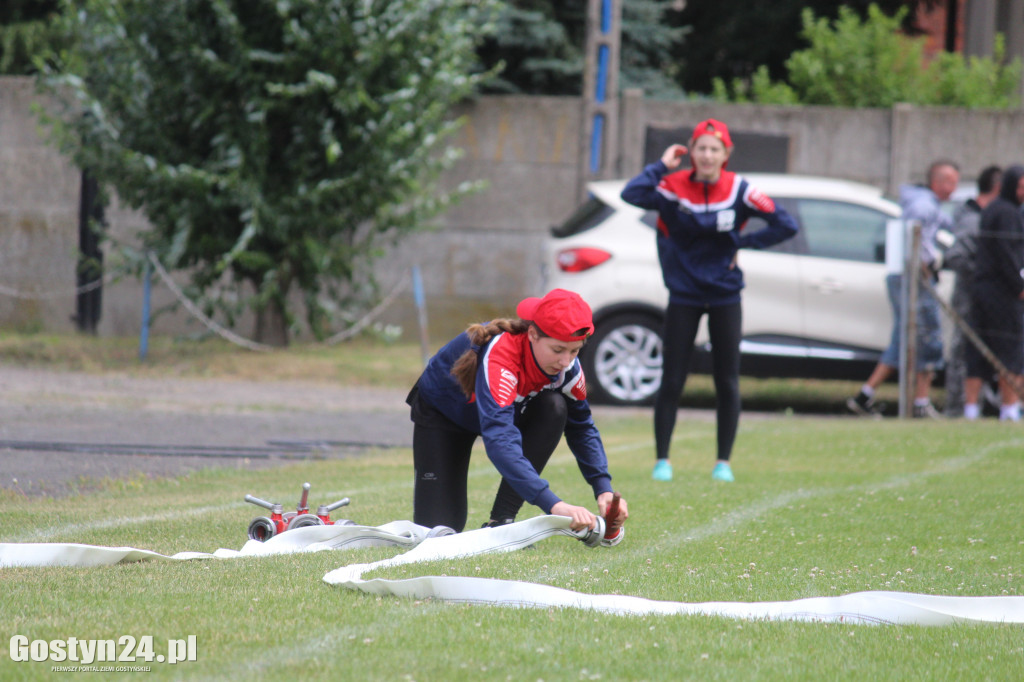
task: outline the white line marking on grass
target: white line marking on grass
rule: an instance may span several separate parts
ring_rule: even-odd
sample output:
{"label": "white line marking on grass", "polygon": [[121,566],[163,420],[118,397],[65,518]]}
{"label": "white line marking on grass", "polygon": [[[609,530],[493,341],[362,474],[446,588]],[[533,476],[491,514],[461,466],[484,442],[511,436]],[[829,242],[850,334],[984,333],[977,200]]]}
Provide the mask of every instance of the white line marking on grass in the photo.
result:
{"label": "white line marking on grass", "polygon": [[898,488],[933,476],[962,470],[983,460],[996,451],[1011,447],[1019,447],[1024,444],[1021,438],[989,444],[975,453],[942,460],[932,469],[910,474],[901,474],[880,482],[873,482],[843,487],[837,487],[802,489],[781,494],[731,511],[705,525],[679,532],[668,538],[678,543],[704,539],[724,533],[736,526],[749,522],[770,511],[786,506],[795,501],[829,495],[855,493],[869,490]]}
{"label": "white line marking on grass", "polygon": [[347,627],[303,640],[291,640],[286,644],[273,647],[269,649],[261,649],[257,658],[246,658],[223,668],[224,671],[208,679],[238,680],[240,673],[247,672],[252,673],[278,669],[283,670],[290,665],[309,662],[310,658],[339,651],[343,647],[351,647],[355,643],[365,646],[367,639],[371,640],[388,636],[391,625],[383,623],[379,626],[354,628]]}
{"label": "white line marking on grass", "polygon": [[[168,510],[163,512],[140,515],[109,517],[86,522],[55,525],[43,528],[29,530],[7,537],[0,537],[0,542],[46,542],[70,534],[75,535],[83,532],[141,525],[146,523],[171,521],[185,517],[197,517],[220,514],[226,511],[242,507],[251,508],[258,515],[268,515],[265,510],[261,512],[251,505],[242,501],[238,501],[215,505]],[[391,490],[413,487],[413,481],[408,479],[376,486],[318,493],[318,497],[332,502],[345,497],[356,498],[361,495],[372,495]],[[496,475],[493,468],[483,467],[469,472],[471,478]],[[290,511],[289,505],[285,502],[285,511]]]}
{"label": "white line marking on grass", "polygon": [[[1021,438],[989,444],[976,453],[939,461],[933,470],[894,477],[885,482],[842,488],[826,488],[792,491],[733,511],[705,526],[692,529],[684,536],[676,535],[676,540],[681,542],[706,538],[723,532],[732,527],[749,521],[767,512],[795,501],[832,494],[875,488],[889,488],[902,486],[924,477],[961,470],[988,457],[994,451],[1024,444]],[[45,542],[69,534],[139,525],[146,523],[217,514],[246,505],[240,501],[225,504],[166,511],[154,514],[123,516],[29,530],[9,537],[0,538],[1,542]],[[377,493],[398,488],[411,488],[412,481],[405,480],[384,485],[321,493],[325,499]],[[469,472],[470,477],[494,476],[496,472],[490,467],[482,466]],[[621,444],[609,451],[616,452],[649,445],[649,440],[629,444]],[[553,459],[559,463],[573,459],[571,454],[556,455]]]}
{"label": "white line marking on grass", "polygon": [[[722,516],[704,525],[682,530],[659,538],[657,542],[667,546],[676,546],[725,534],[731,530],[775,510],[797,501],[839,494],[846,494],[874,490],[899,488],[936,475],[946,474],[965,469],[987,458],[994,452],[1013,447],[1020,448],[1024,443],[1024,439],[1014,439],[989,444],[974,453],[941,460],[931,469],[911,474],[901,474],[879,482],[872,482],[844,487],[815,488],[784,492],[771,498],[760,500],[727,512]],[[636,562],[634,553],[613,552],[605,561],[607,565]],[[550,580],[552,570],[546,570],[546,582]]]}
{"label": "white line marking on grass", "polygon": [[[56,525],[38,529],[29,530],[7,537],[0,537],[0,542],[47,542],[62,536],[96,530],[102,530],[175,520],[184,517],[196,517],[220,514],[228,510],[244,507],[251,508],[259,515],[268,515],[243,501],[215,505],[169,510],[160,513],[102,518],[94,521]],[[361,495],[372,495],[395,489],[412,489],[413,481],[409,479],[371,487],[350,489],[342,491],[329,491],[317,494],[321,499],[333,501],[346,497],[355,498]],[[469,472],[469,478],[497,475],[492,467],[481,467]],[[285,512],[290,511],[289,504],[285,502]],[[315,505],[311,505],[311,509],[315,509]]]}
{"label": "white line marking on grass", "polygon": [[14,536],[0,540],[4,542],[44,542],[68,533],[75,534],[86,531],[109,529],[155,522],[168,521],[185,517],[191,517],[222,513],[223,511],[241,506],[244,502],[236,502],[210,506],[189,508],[180,510],[169,510],[161,513],[110,518],[106,518],[88,522],[64,524],[38,529],[30,530]]}
{"label": "white line marking on grass", "polygon": [[[287,644],[261,650],[259,659],[247,659],[225,666],[224,671],[211,679],[237,680],[240,672],[260,672],[278,669],[282,670],[292,665],[308,662],[311,658],[338,651],[346,647],[351,651],[354,646],[368,646],[376,641],[387,642],[393,635],[393,622],[381,620],[376,622],[344,627],[303,639],[291,639]],[[432,610],[418,610],[409,617],[429,620],[434,617]],[[355,592],[354,596],[367,597],[365,593]],[[405,606],[406,602],[395,602],[400,607]],[[375,604],[372,608],[380,608]]]}

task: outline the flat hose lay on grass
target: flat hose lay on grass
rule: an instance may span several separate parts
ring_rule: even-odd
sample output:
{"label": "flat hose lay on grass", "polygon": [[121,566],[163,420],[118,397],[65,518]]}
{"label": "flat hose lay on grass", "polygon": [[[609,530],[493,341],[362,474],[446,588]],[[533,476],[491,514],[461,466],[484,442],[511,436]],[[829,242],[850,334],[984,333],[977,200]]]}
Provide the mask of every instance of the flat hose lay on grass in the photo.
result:
{"label": "flat hose lay on grass", "polygon": [[[172,556],[126,547],[111,548],[71,543],[0,543],[0,567],[25,566],[98,566],[137,561],[166,561],[272,555],[377,546],[395,546],[409,549],[402,555],[368,564],[353,564],[330,571],[323,578],[325,582],[372,594],[511,607],[587,609],[617,615],[705,615],[740,619],[834,623],[941,626],[962,623],[1024,624],[1024,596],[963,597],[880,591],[859,592],[833,597],[818,597],[776,602],[722,602],[690,603],[659,601],[624,595],[591,595],[536,583],[472,577],[430,576],[401,580],[363,579],[363,574],[379,568],[518,550],[555,536],[579,539],[589,546],[596,546],[604,532],[603,522],[593,531],[572,531],[569,517],[542,516],[512,524],[457,534],[443,533],[402,520],[378,527],[351,525],[309,526],[277,535],[264,542],[249,540],[240,551],[221,549],[213,553],[180,552]],[[616,551],[612,548],[598,548],[594,551]]]}

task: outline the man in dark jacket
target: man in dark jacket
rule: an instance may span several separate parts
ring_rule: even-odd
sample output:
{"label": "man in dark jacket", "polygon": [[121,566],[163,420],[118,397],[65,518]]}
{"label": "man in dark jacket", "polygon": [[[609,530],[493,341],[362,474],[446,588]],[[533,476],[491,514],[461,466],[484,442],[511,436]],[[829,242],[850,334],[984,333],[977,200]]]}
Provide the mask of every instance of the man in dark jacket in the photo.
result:
{"label": "man in dark jacket", "polygon": [[[1024,166],[1015,165],[1005,170],[999,195],[982,213],[971,293],[971,325],[995,356],[1012,376],[1000,375],[999,385],[1001,401],[1000,420],[1020,421],[1020,412],[1017,391],[1021,390],[1021,374],[1024,369],[1024,269],[1024,214],[1020,211],[1024,200]],[[965,418],[977,419],[980,412],[978,400],[983,382],[995,372],[991,364],[974,345],[967,348],[967,379],[965,383]]]}
{"label": "man in dark jacket", "polygon": [[[973,275],[981,213],[999,194],[1003,170],[998,166],[991,165],[982,170],[977,179],[977,195],[958,206],[953,215],[953,233],[955,241],[945,254],[944,267],[956,272],[956,278],[951,303],[955,311],[965,320],[969,320],[970,302],[970,285]],[[965,354],[967,341],[959,326],[953,324],[945,373],[945,401],[944,414],[948,417],[962,417],[964,409],[964,384],[966,371]]]}

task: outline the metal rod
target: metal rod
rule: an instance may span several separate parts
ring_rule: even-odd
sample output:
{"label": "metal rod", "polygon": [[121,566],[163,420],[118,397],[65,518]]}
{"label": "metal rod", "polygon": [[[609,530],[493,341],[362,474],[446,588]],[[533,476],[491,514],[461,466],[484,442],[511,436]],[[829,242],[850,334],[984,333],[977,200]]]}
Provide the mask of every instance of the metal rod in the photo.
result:
{"label": "metal rod", "polygon": [[931,283],[922,277],[922,284],[938,301],[943,310],[960,329],[966,337],[1009,385],[1023,402],[1024,400],[1024,387],[1002,362],[998,358],[970,326],[956,311],[952,306],[940,297]]}
{"label": "metal rod", "polygon": [[905,294],[901,302],[902,310],[902,329],[900,343],[901,352],[899,373],[900,384],[899,418],[911,417],[916,384],[917,344],[917,317],[919,272],[921,272],[920,247],[921,243],[921,221],[913,221],[910,226],[910,243],[906,255],[906,264],[902,280],[902,290]]}
{"label": "metal rod", "polygon": [[267,509],[273,511],[275,506],[273,503],[267,501],[249,494],[245,494],[244,501],[248,502],[253,504]]}
{"label": "metal rod", "polygon": [[341,507],[346,506],[350,503],[350,498],[346,497],[325,507],[328,513]]}
{"label": "metal rod", "polygon": [[424,289],[422,277],[419,265],[415,265],[412,269],[412,274],[415,304],[417,309],[420,337],[422,359],[424,368],[429,360],[428,323]]}
{"label": "metal rod", "polygon": [[151,309],[152,266],[148,259],[147,259],[144,271],[143,282],[143,295],[140,336],[139,353],[139,357],[140,361],[145,361],[148,353],[148,342],[150,325]]}

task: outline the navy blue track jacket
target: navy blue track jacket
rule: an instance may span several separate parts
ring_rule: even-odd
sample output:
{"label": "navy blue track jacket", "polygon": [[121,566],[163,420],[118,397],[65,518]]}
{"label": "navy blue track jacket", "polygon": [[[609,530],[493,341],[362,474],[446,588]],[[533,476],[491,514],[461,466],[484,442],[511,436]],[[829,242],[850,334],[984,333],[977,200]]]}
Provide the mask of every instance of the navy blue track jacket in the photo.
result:
{"label": "navy blue track jacket", "polygon": [[461,428],[482,435],[488,457],[498,471],[524,500],[539,507],[547,513],[560,499],[523,455],[521,434],[516,425],[518,417],[533,396],[544,390],[557,391],[565,396],[568,408],[565,437],[583,475],[597,496],[612,489],[605,451],[587,400],[585,380],[579,360],[557,376],[548,376],[537,366],[527,334],[500,333],[480,350],[474,397],[467,399],[450,370],[464,351],[473,347],[468,334],[464,332],[442,347],[429,362],[418,382],[420,396]]}
{"label": "navy blue track jacket", "polygon": [[[718,181],[710,183],[693,179],[693,168],[668,174],[668,168],[660,160],[649,165],[626,185],[621,195],[623,200],[638,207],[658,211],[657,243],[664,284],[670,292],[670,303],[709,307],[738,303],[744,284],[742,270],[733,263],[739,248],[764,249],[792,237],[799,230],[792,216],[736,173],[723,170]],[[755,215],[766,219],[767,227],[751,234],[741,234],[748,219]]]}

